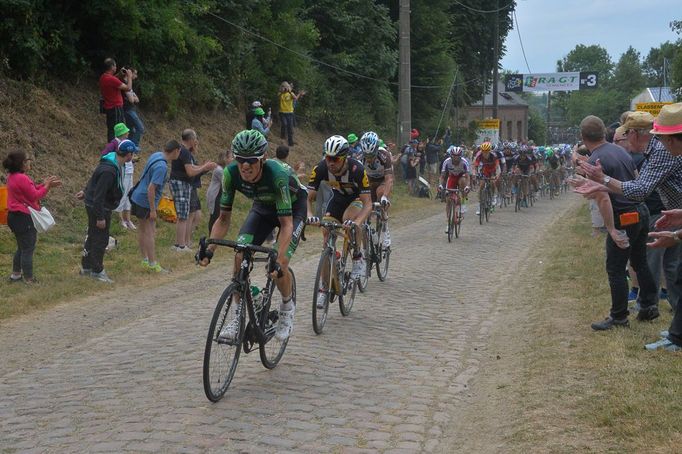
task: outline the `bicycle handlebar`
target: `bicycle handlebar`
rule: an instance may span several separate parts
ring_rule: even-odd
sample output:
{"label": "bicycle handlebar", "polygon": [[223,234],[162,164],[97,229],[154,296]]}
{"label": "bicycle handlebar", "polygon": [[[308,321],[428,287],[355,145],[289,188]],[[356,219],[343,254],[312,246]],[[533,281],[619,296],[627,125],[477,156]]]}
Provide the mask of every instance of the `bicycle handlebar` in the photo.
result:
{"label": "bicycle handlebar", "polygon": [[256,245],[250,244],[245,244],[239,243],[235,241],[230,240],[212,239],[207,239],[205,244],[216,244],[216,245],[229,247],[234,249],[237,251],[246,251],[263,253],[267,254],[274,262],[278,255],[278,251],[274,249]]}

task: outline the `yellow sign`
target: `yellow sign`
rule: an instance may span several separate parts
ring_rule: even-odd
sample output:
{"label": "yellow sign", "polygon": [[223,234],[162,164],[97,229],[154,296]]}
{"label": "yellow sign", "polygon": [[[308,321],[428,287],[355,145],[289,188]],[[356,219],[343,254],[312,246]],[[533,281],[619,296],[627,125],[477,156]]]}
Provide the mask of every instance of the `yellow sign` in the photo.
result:
{"label": "yellow sign", "polygon": [[492,129],[496,129],[496,130],[500,128],[500,120],[498,119],[488,119],[484,120],[478,120],[478,128],[487,130]]}
{"label": "yellow sign", "polygon": [[636,103],[636,111],[645,111],[651,113],[653,116],[657,116],[664,105],[673,104],[670,102],[652,102],[648,103]]}

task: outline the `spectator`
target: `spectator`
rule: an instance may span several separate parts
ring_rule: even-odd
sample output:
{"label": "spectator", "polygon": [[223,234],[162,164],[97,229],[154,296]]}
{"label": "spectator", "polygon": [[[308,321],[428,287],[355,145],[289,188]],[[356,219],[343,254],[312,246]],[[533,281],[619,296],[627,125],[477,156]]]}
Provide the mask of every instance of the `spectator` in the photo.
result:
{"label": "spectator", "polygon": [[115,137],[110,141],[100,153],[100,156],[103,156],[109,153],[114,152],[118,149],[120,143],[124,140],[128,139],[129,135],[129,129],[125,123],[117,123],[114,127],[114,133]]}
{"label": "spectator", "polygon": [[156,210],[161,198],[166,179],[168,165],[179,157],[181,148],[177,141],[171,140],[165,146],[163,151],[158,151],[152,154],[147,161],[138,184],[131,194],[131,212],[139,219],[138,238],[138,244],[143,258],[142,263],[143,267],[158,273],[167,272],[156,260],[155,251],[155,239],[157,214]]}
{"label": "spectator", "polygon": [[31,217],[29,207],[37,210],[41,209],[40,200],[47,195],[51,188],[61,186],[61,181],[55,176],[50,176],[41,184],[36,185],[26,173],[31,170],[32,160],[24,151],[11,151],[3,161],[3,166],[8,173],[7,182],[7,205],[8,211],[7,224],[14,235],[17,245],[17,249],[13,257],[12,272],[9,278],[10,282],[17,282],[23,279],[25,283],[30,284],[37,282],[33,274],[33,256],[37,240],[37,232]]}
{"label": "spectator", "polygon": [[410,146],[406,151],[407,163],[406,173],[405,178],[407,182],[408,186],[408,192],[412,195],[417,196],[417,189],[416,185],[417,179],[417,166],[419,166],[420,160],[415,147]]}
{"label": "spectator", "polygon": [[145,128],[137,110],[137,106],[139,103],[139,98],[132,88],[133,82],[138,76],[137,70],[133,68],[128,68],[131,72],[131,78],[129,82],[130,89],[125,92],[125,96],[123,98],[123,108],[127,125],[131,128],[130,138],[139,150],[141,138],[145,131]]}
{"label": "spectator", "polygon": [[451,129],[447,127],[443,136],[441,142],[445,150],[449,149],[449,147],[454,143],[452,142]]}
{"label": "spectator", "polygon": [[249,129],[257,130],[267,138],[269,134],[271,125],[271,120],[266,120],[264,110],[260,107],[253,110],[253,116],[252,123]]}
{"label": "spectator", "polygon": [[99,80],[99,86],[101,95],[103,102],[103,109],[106,116],[107,134],[107,142],[111,142],[114,138],[114,125],[125,122],[125,116],[123,108],[123,98],[122,93],[132,89],[132,72],[126,68],[122,68],[122,71],[125,75],[123,82],[115,76],[117,69],[116,62],[111,58],[107,58],[104,62],[105,69]]}
{"label": "spectator", "polygon": [[438,178],[440,174],[439,161],[441,151],[442,150],[438,141],[434,136],[433,140],[427,140],[426,150],[426,159],[427,169],[429,176],[429,181],[433,184],[437,183]]}
{"label": "spectator", "polygon": [[212,227],[220,214],[220,200],[222,193],[222,183],[224,167],[231,162],[233,158],[231,150],[228,150],[219,154],[217,162],[217,166],[212,172],[211,180],[206,193],[207,203],[209,214],[208,231],[210,236],[210,234]]}
{"label": "spectator", "polygon": [[419,138],[420,134],[420,132],[415,128],[413,128],[410,133],[410,139],[412,140],[416,140]]}
{"label": "spectator", "polygon": [[[133,142],[135,145],[135,149],[134,158],[125,162],[123,176],[123,195],[119,204],[114,211],[119,213],[121,222],[121,226],[125,229],[136,230],[136,225],[132,222],[130,214],[131,207],[130,198],[128,197],[129,193],[133,186],[134,164],[133,162],[138,153],[139,147]],[[123,140],[116,149],[120,148],[120,144],[124,144],[128,141]]]}
{"label": "spectator", "polygon": [[116,152],[112,152],[102,156],[99,163],[88,182],[85,190],[78,193],[77,198],[84,199],[88,220],[88,231],[82,254],[81,267],[81,274],[88,276],[105,283],[113,283],[104,269],[103,262],[105,250],[109,242],[109,235],[111,219],[111,211],[118,206],[123,195],[123,175],[121,167],[124,163],[131,160],[136,149],[135,145],[131,140],[126,140],[121,143]]}
{"label": "spectator", "polygon": [[419,160],[418,165],[419,163],[419,176],[423,176],[426,164],[426,143],[422,141],[420,141],[417,146],[417,152],[416,156]]}
{"label": "spectator", "polygon": [[[190,220],[190,212],[192,197],[194,177],[206,172],[214,170],[217,164],[211,161],[206,162],[202,166],[197,165],[191,150],[195,149],[198,145],[198,138],[196,132],[191,129],[187,129],[182,132],[182,143],[179,156],[171,163],[170,186],[174,201],[177,216],[175,244],[173,250],[180,252],[193,252],[190,246],[191,236],[195,214]],[[196,201],[193,206],[196,208]]]}
{"label": "spectator", "polygon": [[279,110],[281,129],[280,136],[283,140],[286,134],[289,146],[296,145],[293,139],[294,117],[294,102],[299,100],[299,98],[305,95],[305,91],[302,91],[297,94],[294,93],[292,87],[288,82],[284,81],[280,86],[279,93]]}
{"label": "spectator", "polygon": [[350,147],[349,154],[350,157],[359,161],[362,162],[364,161],[363,153],[360,147],[358,136],[354,133],[350,133],[347,137],[348,142]]}
{"label": "spectator", "polygon": [[276,155],[275,159],[286,167],[291,167],[293,171],[296,175],[299,180],[305,180],[306,176],[306,166],[304,161],[300,161],[295,168],[291,166],[288,162],[289,153],[290,151],[288,146],[284,145],[279,145],[276,150]]}
{"label": "spectator", "polygon": [[[589,209],[591,218],[592,232],[592,237],[598,236],[605,231],[604,221],[602,217],[596,202],[593,198],[589,198]],[[590,155],[589,151],[582,142],[578,142],[574,147],[572,153],[572,161],[577,174],[581,176],[587,177],[582,169],[580,164],[587,161]]]}
{"label": "spectator", "polygon": [[[606,330],[618,326],[628,326],[628,287],[626,279],[626,268],[628,260],[635,271],[640,285],[640,296],[639,300],[641,308],[636,318],[641,321],[652,320],[659,316],[657,286],[654,282],[646,260],[646,241],[648,233],[649,215],[646,205],[628,199],[618,194],[610,194],[605,198],[602,193],[598,193],[597,202],[609,233],[606,239],[606,270],[608,275],[612,301],[610,315],[603,320],[592,324],[593,330]],[[593,166],[599,161],[605,175],[603,182],[607,184],[612,177],[624,182],[636,179],[636,169],[632,159],[625,150],[605,140],[605,126],[600,118],[593,116],[588,116],[582,120],[580,127],[583,141],[592,154],[586,162]],[[625,231],[626,239],[620,232]]]}
{"label": "spectator", "polygon": [[262,105],[260,101],[256,100],[254,101],[253,101],[251,105],[247,111],[245,117],[246,118],[245,127],[247,129],[252,129],[252,120],[253,120],[255,116],[254,111],[258,108],[262,108]]}

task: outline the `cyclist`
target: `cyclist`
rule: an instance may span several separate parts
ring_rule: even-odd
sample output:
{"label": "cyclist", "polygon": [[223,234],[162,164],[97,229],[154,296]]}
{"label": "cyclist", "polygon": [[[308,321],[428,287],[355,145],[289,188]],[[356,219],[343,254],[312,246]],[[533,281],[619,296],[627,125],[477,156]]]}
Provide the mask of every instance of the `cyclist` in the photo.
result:
{"label": "cyclist", "polygon": [[[301,185],[294,173],[274,160],[265,160],[268,143],[264,136],[256,130],[244,130],[237,134],[232,141],[232,150],[235,160],[224,168],[220,206],[220,214],[211,231],[210,239],[221,239],[225,237],[230,227],[235,190],[254,201],[236,239],[237,243],[261,245],[275,227],[279,227],[277,269],[272,273],[282,298],[275,336],[280,341],[287,339],[292,332],[295,307],[292,298],[292,282],[288,267],[289,262],[297,246],[305,221],[307,196],[305,187]],[[239,313],[235,318],[222,329],[220,336],[232,340],[239,332]],[[217,245],[212,244],[198,252],[196,257],[201,266],[208,266],[213,256]],[[234,268],[236,274],[241,263],[241,254],[236,254]]]}
{"label": "cyclist", "polygon": [[[459,188],[463,200],[462,207],[462,214],[467,213],[466,196],[470,192],[469,182],[470,165],[463,156],[463,148],[453,145],[448,148],[447,153],[449,157],[443,162],[440,179],[439,190]],[[450,198],[446,196],[446,218],[447,216],[449,204],[451,203]]]}
{"label": "cyclist", "polygon": [[535,163],[531,152],[529,153],[526,147],[521,147],[518,156],[515,160],[513,166],[513,174],[514,185],[517,189],[517,196],[522,198],[530,194],[521,194],[519,190],[520,186],[520,175],[530,176],[531,181],[533,179],[532,172],[535,166]]}
{"label": "cyclist", "polygon": [[[380,201],[383,208],[384,216],[387,219],[387,213],[390,202],[388,197],[391,192],[393,184],[393,168],[391,154],[381,145],[382,143],[375,132],[370,131],[363,134],[360,140],[360,144],[364,157],[364,166],[369,181],[371,200],[373,202]],[[385,229],[384,228],[383,247],[390,247],[391,241],[387,223],[384,223]]]}
{"label": "cyclist", "polygon": [[[313,206],[319,188],[322,181],[326,181],[332,189],[333,195],[325,209],[325,217],[330,217],[349,227],[354,225],[358,227],[364,223],[372,209],[369,180],[363,164],[348,156],[349,150],[349,145],[346,139],[339,135],[333,135],[326,140],[324,146],[324,159],[317,164],[311,172],[308,187],[307,207],[309,224],[318,224],[319,220],[314,214]],[[352,276],[357,279],[366,273],[365,259],[362,255],[360,247],[353,257]],[[324,230],[324,244],[326,244],[328,233]]]}
{"label": "cyclist", "polygon": [[[479,176],[492,179],[494,184],[490,185],[493,195],[493,200],[492,204],[494,207],[497,203],[497,193],[495,189],[499,183],[500,167],[499,159],[496,154],[492,152],[492,146],[490,142],[483,142],[480,147],[480,151],[477,154],[474,160],[474,165],[477,170]],[[479,189],[482,190],[484,186],[484,180],[480,178]],[[476,215],[480,215],[480,209],[476,211]]]}

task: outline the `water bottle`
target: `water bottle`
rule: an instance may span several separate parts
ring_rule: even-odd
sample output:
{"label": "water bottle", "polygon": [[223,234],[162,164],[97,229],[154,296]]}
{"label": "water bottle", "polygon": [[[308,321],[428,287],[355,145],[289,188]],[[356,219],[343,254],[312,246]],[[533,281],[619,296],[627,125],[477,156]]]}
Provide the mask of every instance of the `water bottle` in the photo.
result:
{"label": "water bottle", "polygon": [[630,246],[629,239],[625,230],[617,230],[618,237],[624,240],[626,244],[624,247],[625,248],[631,247]]}
{"label": "water bottle", "polygon": [[257,286],[251,285],[250,289],[255,313],[259,313],[261,311],[263,303],[263,296],[260,289]]}

